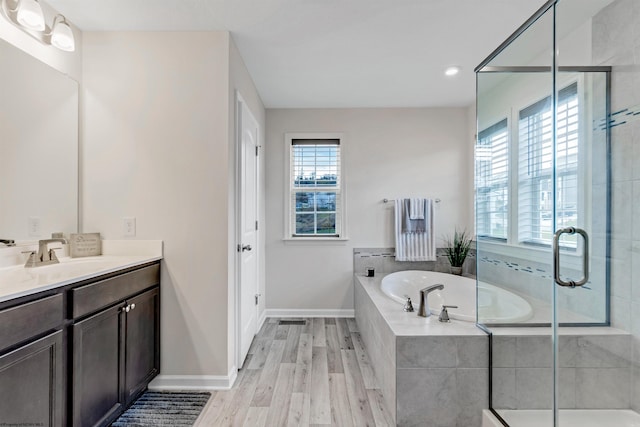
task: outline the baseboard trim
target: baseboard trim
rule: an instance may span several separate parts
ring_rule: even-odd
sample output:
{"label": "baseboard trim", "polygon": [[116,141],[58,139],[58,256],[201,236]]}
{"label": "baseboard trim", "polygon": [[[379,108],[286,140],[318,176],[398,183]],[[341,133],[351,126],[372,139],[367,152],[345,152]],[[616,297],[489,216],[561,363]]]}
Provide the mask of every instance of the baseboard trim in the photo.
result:
{"label": "baseboard trim", "polygon": [[355,309],[266,309],[266,317],[293,318],[303,317],[312,318],[331,317],[344,317],[351,318],[355,317]]}
{"label": "baseboard trim", "polygon": [[260,331],[267,318],[267,310],[263,310],[261,314],[259,315],[258,322],[257,331]]}
{"label": "baseboard trim", "polygon": [[151,390],[228,390],[232,388],[237,377],[237,369],[234,365],[228,375],[214,376],[216,375],[159,375],[151,381],[148,387]]}

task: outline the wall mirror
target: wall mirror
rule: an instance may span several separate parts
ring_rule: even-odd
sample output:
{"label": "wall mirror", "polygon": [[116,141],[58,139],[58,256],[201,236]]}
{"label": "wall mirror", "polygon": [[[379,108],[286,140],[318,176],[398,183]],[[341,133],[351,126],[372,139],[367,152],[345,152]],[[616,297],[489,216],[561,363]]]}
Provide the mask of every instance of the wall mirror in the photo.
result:
{"label": "wall mirror", "polygon": [[51,237],[51,233],[62,232],[66,235],[77,232],[78,228],[78,83],[72,79],[6,42],[0,40],[0,150],[0,239],[13,239],[19,244]]}

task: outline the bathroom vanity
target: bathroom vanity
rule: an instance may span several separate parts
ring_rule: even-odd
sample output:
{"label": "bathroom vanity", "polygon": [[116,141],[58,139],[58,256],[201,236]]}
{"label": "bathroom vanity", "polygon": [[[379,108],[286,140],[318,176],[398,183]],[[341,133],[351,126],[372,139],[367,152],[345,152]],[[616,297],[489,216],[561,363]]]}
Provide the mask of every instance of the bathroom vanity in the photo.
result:
{"label": "bathroom vanity", "polygon": [[116,419],[146,388],[149,382],[159,373],[160,311],[160,257],[138,256],[106,256],[74,260],[50,266],[28,269],[21,266],[0,269],[0,420],[9,425],[76,426],[104,426]]}

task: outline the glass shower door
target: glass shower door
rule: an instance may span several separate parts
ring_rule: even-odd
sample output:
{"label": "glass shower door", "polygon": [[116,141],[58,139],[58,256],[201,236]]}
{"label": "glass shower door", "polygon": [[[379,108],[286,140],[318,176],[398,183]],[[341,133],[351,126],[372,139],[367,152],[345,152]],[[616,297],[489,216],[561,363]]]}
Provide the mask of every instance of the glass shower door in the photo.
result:
{"label": "glass shower door", "polygon": [[[619,346],[618,341],[600,336],[598,330],[581,328],[587,326],[605,326],[609,324],[609,224],[610,205],[609,106],[610,71],[608,67],[594,66],[586,53],[590,48],[576,48],[580,41],[591,44],[591,38],[584,35],[589,24],[589,12],[583,3],[570,0],[548,2],[477,69],[476,203],[478,323],[492,336],[490,408],[508,425],[516,427],[520,425],[561,426],[581,408],[596,409],[600,393],[592,393],[606,380],[594,364],[607,366],[608,345]],[[558,11],[571,18],[564,21],[558,19]]]}
{"label": "glass shower door", "polygon": [[[609,417],[602,409],[623,408],[629,397],[631,370],[630,339],[607,328],[592,328],[610,324],[610,220],[611,216],[610,119],[611,70],[596,53],[601,35],[596,16],[612,1],[595,1],[588,4],[581,0],[559,0],[555,6],[556,100],[555,170],[554,305],[556,312],[554,324],[555,405],[554,426],[571,426],[588,413],[587,420],[612,427],[620,425],[613,419],[594,421],[601,416]],[[571,325],[590,326],[578,329]]]}
{"label": "glass shower door", "polygon": [[553,10],[548,8],[535,15],[477,69],[476,209],[478,322],[491,334],[491,377],[490,406],[496,415],[513,427],[527,424],[522,415],[534,412],[539,425],[549,427],[553,425],[555,371],[553,330],[554,316],[553,254],[551,244],[554,231],[555,196],[554,187],[554,77]]}

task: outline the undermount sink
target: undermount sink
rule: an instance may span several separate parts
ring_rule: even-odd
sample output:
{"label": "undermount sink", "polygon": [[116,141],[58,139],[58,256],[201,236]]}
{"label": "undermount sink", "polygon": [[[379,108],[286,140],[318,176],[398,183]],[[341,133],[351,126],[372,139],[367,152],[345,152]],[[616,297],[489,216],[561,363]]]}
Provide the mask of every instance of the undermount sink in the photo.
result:
{"label": "undermount sink", "polygon": [[64,258],[60,259],[60,263],[43,266],[39,267],[25,268],[27,271],[40,274],[49,274],[57,272],[74,272],[93,271],[107,269],[117,266],[122,262],[118,260],[98,257],[93,257],[89,258]]}
{"label": "undermount sink", "polygon": [[61,258],[59,263],[36,267],[23,268],[27,275],[33,279],[38,278],[45,280],[60,279],[69,276],[82,276],[88,274],[95,273],[111,269],[122,265],[122,257],[97,256],[96,257],[78,258],[68,258],[70,257]]}

